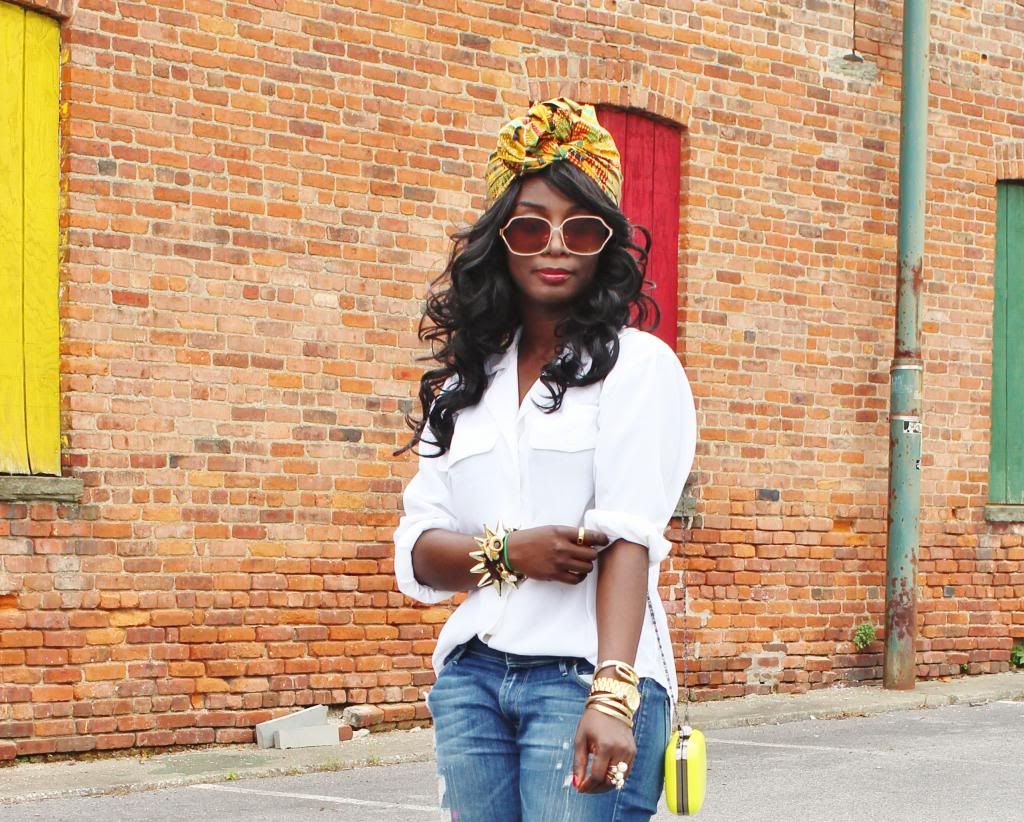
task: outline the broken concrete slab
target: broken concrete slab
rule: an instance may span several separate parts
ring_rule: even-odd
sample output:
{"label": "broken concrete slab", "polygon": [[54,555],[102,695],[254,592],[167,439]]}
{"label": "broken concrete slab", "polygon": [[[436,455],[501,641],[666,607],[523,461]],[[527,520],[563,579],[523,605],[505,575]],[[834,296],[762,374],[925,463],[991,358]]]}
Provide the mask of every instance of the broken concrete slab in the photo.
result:
{"label": "broken concrete slab", "polygon": [[274,739],[275,732],[285,729],[325,725],[327,716],[327,705],[317,705],[297,712],[258,724],[255,729],[258,748],[271,748],[275,746]]}
{"label": "broken concrete slab", "polygon": [[314,747],[339,744],[339,735],[337,726],[331,725],[320,725],[322,726],[287,728],[275,732],[275,748],[284,749]]}

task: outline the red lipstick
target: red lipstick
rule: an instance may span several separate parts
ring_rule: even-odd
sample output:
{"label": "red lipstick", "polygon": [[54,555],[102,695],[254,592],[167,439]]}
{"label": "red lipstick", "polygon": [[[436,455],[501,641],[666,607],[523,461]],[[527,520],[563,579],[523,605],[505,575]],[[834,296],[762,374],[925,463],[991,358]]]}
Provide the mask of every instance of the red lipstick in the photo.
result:
{"label": "red lipstick", "polygon": [[569,279],[572,273],[565,269],[555,268],[545,268],[534,271],[538,277],[548,284],[560,284]]}

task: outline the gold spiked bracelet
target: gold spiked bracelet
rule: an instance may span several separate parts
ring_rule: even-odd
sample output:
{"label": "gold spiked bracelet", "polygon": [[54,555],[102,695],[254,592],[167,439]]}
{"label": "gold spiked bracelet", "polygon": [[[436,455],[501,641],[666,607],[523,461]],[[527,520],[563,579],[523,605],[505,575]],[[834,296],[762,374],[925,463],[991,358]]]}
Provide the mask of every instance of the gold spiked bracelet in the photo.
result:
{"label": "gold spiked bracelet", "polygon": [[470,552],[469,556],[478,563],[471,568],[471,572],[482,575],[476,587],[481,588],[493,585],[500,596],[502,589],[502,583],[513,589],[526,577],[514,571],[507,560],[507,544],[509,536],[517,529],[504,527],[500,521],[494,530],[485,525],[483,536],[474,538],[480,550]]}

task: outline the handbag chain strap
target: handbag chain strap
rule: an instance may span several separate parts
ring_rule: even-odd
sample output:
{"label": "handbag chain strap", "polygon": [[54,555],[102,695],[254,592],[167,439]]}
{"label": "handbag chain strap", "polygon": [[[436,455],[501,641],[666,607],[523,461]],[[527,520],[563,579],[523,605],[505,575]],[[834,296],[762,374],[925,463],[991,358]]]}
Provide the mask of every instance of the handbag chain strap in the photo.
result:
{"label": "handbag chain strap", "polygon": [[[688,594],[684,570],[683,579],[684,603],[683,632],[683,683],[682,688],[684,712],[682,720],[680,720],[678,698],[678,694],[670,694],[675,725],[681,731],[684,726],[689,726],[689,696],[687,682],[687,658],[688,654],[687,641],[687,626]],[[655,633],[665,672],[667,682],[671,681],[665,650],[661,640],[660,634],[649,591],[647,597],[647,603]]]}

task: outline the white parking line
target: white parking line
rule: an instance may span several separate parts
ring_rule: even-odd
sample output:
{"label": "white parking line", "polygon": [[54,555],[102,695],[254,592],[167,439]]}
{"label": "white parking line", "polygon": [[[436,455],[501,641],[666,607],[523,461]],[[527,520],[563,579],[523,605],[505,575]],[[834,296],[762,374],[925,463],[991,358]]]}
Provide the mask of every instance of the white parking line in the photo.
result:
{"label": "white parking line", "polygon": [[[825,746],[758,742],[707,737],[707,745],[709,750],[720,744],[744,747],[754,747],[819,752],[834,752],[843,754],[864,755],[873,757],[884,756],[891,756],[906,760],[931,761],[948,764],[956,759],[952,754],[946,756],[915,753],[896,748],[890,749],[862,749]],[[972,765],[1019,768],[1019,761],[1007,762],[997,760],[977,759],[960,760]]]}
{"label": "white parking line", "polygon": [[880,753],[886,753],[886,751],[864,750],[825,746],[802,745],[796,744],[774,743],[724,739],[708,737],[707,741],[709,745],[716,745],[721,744],[741,746],[816,751],[828,751],[844,753],[861,753],[873,755]]}
{"label": "white parking line", "polygon": [[214,784],[201,784],[189,786],[196,789],[210,790],[284,798],[290,798],[350,805],[365,806],[389,809],[400,809],[436,813],[438,808],[430,806],[423,806],[364,800],[343,797],[309,794],[250,789]]}

